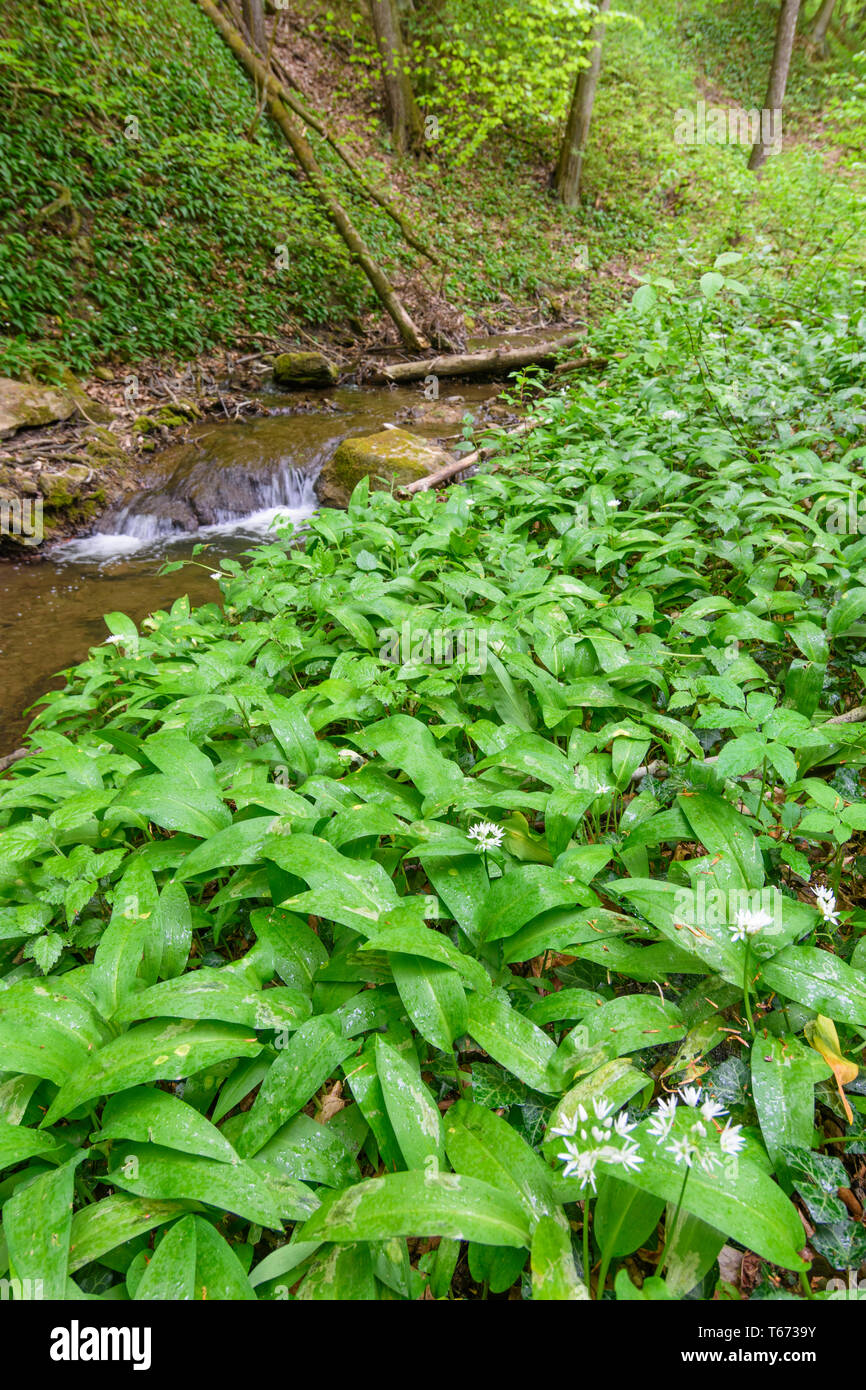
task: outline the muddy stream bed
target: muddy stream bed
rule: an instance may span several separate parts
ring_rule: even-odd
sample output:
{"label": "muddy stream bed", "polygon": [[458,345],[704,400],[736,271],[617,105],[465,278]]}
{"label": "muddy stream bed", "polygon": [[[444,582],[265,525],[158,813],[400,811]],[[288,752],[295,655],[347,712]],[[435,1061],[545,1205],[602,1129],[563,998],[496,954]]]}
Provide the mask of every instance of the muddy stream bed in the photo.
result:
{"label": "muddy stream bed", "polygon": [[494,384],[455,385],[432,418],[420,388],[342,389],[321,393],[322,409],[303,413],[291,397],[268,396],[267,404],[272,413],[238,422],[209,420],[188,429],[185,443],[173,445],[153,457],[148,486],[102,514],[90,533],[55,545],[34,561],[0,564],[0,756],[19,746],[29,719],[23,711],[42,694],[65,683],[57,673],[85,658],[90,647],[106,640],[102,614],[121,610],[137,622],[186,593],[193,605],[216,600],[220,595],[207,567],[190,566],[160,576],[165,561],[190,558],[195,545],[206,541],[209,561],[241,552],[268,536],[278,515],[298,524],[316,509],[315,481],[322,466],[344,438],[375,433],[387,424],[396,424],[430,440],[459,438],[461,413],[475,414],[502,389]]}

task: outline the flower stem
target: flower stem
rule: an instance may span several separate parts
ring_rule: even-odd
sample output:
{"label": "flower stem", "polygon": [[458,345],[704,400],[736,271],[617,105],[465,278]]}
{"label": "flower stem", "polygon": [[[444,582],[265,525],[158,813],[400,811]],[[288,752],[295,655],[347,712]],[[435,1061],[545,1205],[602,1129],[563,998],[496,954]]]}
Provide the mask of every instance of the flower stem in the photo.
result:
{"label": "flower stem", "polygon": [[751,956],[751,939],[746,935],[745,948],[745,957],[743,983],[743,990],[744,1006],[750,1032],[754,1037],[755,1029],[750,1003],[750,978]]}
{"label": "flower stem", "polygon": [[585,1282],[591,1298],[592,1297],[590,1269],[589,1215],[590,1209],[590,1198],[587,1192],[584,1202],[582,1236],[583,1262],[583,1273]]}
{"label": "flower stem", "polygon": [[690,1170],[686,1165],[685,1172],[673,1219],[666,1231],[666,1238],[659,1264],[656,1271],[657,1277],[661,1278],[666,1264],[672,1242],[675,1237],[677,1225],[683,1202]]}

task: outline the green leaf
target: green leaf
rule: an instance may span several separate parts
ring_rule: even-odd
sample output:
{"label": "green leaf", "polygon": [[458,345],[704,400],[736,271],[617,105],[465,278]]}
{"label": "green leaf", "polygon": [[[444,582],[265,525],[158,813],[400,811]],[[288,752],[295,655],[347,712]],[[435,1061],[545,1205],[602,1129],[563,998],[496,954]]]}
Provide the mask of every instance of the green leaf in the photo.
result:
{"label": "green leaf", "polygon": [[484,1244],[530,1248],[529,1222],[523,1206],[513,1198],[483,1182],[460,1175],[411,1171],[369,1179],[341,1193],[326,1194],[322,1205],[300,1230],[301,1240],[317,1239],[340,1242],[355,1240],[381,1240],[403,1235],[418,1237],[444,1236],[460,1240],[474,1240]]}
{"label": "green leaf", "polygon": [[135,1301],[192,1301],[195,1289],[196,1249],[195,1218],[190,1214],[174,1224],[165,1232],[138,1285],[135,1294]]}
{"label": "green leaf", "polygon": [[68,1272],[75,1171],[86,1155],[81,1151],[55,1171],[43,1174],[27,1184],[20,1184],[3,1207],[3,1232],[7,1242],[12,1271],[16,1278],[37,1283],[43,1299],[60,1299],[65,1297]]}
{"label": "green leaf", "polygon": [[357,1050],[357,1042],[344,1036],[337,1022],[327,1015],[311,1018],[297,1030],[271,1066],[262,1084],[237,1144],[238,1152],[245,1157],[255,1154],[285,1123],[303,1107],[348,1056]]}
{"label": "green leaf", "polygon": [[266,1176],[252,1165],[238,1161],[229,1163],[162,1148],[154,1144],[123,1143],[112,1146],[108,1180],[116,1186],[135,1195],[165,1200],[200,1201],[273,1229],[281,1230],[282,1219],[302,1219],[316,1202],[312,1193],[297,1184],[291,1195],[277,1190],[268,1183]]}
{"label": "green leaf", "polygon": [[141,1086],[126,1090],[110,1098],[103,1109],[100,1130],[90,1138],[92,1143],[101,1143],[110,1139],[124,1139],[153,1144],[231,1163],[237,1162],[238,1157],[233,1147],[214,1125],[190,1105],[171,1094],[157,1088]]}
{"label": "green leaf", "polygon": [[469,1001],[468,1031],[478,1044],[501,1065],[534,1089],[549,1093],[552,1089],[548,1074],[548,1067],[556,1052],[556,1046],[548,1036],[498,996],[475,994]]}
{"label": "green leaf", "polygon": [[587,1287],[578,1277],[572,1252],[569,1228],[548,1216],[541,1216],[533,1232],[531,1250],[532,1296],[535,1301],[588,1301],[590,1296]]}
{"label": "green leaf", "polygon": [[380,1035],[376,1040],[376,1065],[387,1112],[407,1167],[411,1169],[424,1169],[432,1166],[436,1172],[445,1164],[445,1144],[442,1118],[432,1097],[422,1081],[418,1068]]}
{"label": "green leaf", "polygon": [[643,1245],[656,1228],[665,1206],[663,1199],[626,1183],[615,1177],[606,1176],[599,1182],[593,1217],[595,1238],[603,1254],[608,1260],[630,1254]]}
{"label": "green leaf", "polygon": [[389,962],[400,997],[409,1017],[423,1038],[433,1046],[444,1052],[450,1052],[455,1039],[465,1034],[468,1028],[468,1003],[460,976],[448,966],[412,955],[389,954]]}
{"label": "green leaf", "polygon": [[260,1050],[261,1044],[244,1029],[221,1023],[184,1021],[168,1023],[162,1019],[136,1027],[87,1057],[78,1070],[60,1089],[50,1107],[42,1125],[49,1126],[81,1104],[96,1097],[155,1080],[179,1080],[229,1058],[255,1056]]}
{"label": "green leaf", "polygon": [[231,967],[217,969],[203,967],[175,979],[162,982],[128,999],[117,1011],[116,1020],[126,1022],[144,1018],[169,1017],[193,1019],[212,1019],[241,1024],[253,1029],[273,1029],[294,1028],[309,1017],[312,1007],[308,998],[299,992],[282,987],[263,991],[252,986],[241,975],[233,973]]}
{"label": "green leaf", "polygon": [[69,1250],[69,1274],[100,1259],[103,1255],[184,1213],[184,1204],[180,1202],[155,1201],[121,1194],[114,1194],[80,1210],[73,1217]]}
{"label": "green leaf", "polygon": [[831,953],[812,946],[798,945],[787,947],[761,966],[761,981],[763,986],[837,1021],[866,1028],[866,987],[860,974]]}
{"label": "green leaf", "polygon": [[221,800],[215,789],[203,788],[177,774],[173,776],[154,774],[129,782],[113,804],[113,811],[131,810],[164,829],[194,835],[205,840],[231,824],[231,813]]}

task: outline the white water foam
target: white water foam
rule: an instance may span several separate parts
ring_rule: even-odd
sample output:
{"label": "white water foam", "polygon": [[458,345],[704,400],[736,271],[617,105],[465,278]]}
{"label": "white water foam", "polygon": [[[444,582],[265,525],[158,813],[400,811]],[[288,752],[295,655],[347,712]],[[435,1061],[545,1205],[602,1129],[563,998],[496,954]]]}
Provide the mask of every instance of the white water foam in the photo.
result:
{"label": "white water foam", "polygon": [[241,515],[216,508],[217,521],[192,531],[174,530],[170,519],[137,510],[134,502],[110,515],[115,528],[72,540],[55,551],[55,558],[65,562],[104,562],[142,551],[168,550],[175,545],[186,546],[218,536],[250,537],[257,540],[275,530],[277,524],[298,527],[316,511],[315,476],[285,467],[263,481],[258,489],[264,506],[248,514]]}

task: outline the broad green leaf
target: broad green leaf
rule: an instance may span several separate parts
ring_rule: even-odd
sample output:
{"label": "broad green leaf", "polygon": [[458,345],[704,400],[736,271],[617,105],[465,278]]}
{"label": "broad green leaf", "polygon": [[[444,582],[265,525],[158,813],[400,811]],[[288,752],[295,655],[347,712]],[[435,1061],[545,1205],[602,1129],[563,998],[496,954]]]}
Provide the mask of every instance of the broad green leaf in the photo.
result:
{"label": "broad green leaf", "polygon": [[498,995],[476,995],[469,1000],[468,1031],[478,1044],[501,1065],[534,1089],[549,1093],[551,1089],[548,1068],[556,1052],[556,1045],[545,1033]]}
{"label": "broad green leaf", "polygon": [[37,1281],[44,1299],[60,1299],[65,1297],[71,1230],[75,1171],[86,1155],[82,1152],[77,1154],[61,1167],[18,1186],[3,1208],[3,1232],[7,1242],[11,1268],[15,1277],[21,1280]]}
{"label": "broad green leaf", "polygon": [[589,1291],[577,1274],[572,1249],[569,1229],[549,1216],[542,1216],[533,1230],[531,1252],[532,1290],[533,1301],[589,1301]]}
{"label": "broad green leaf", "polygon": [[237,1162],[238,1156],[230,1143],[212,1123],[191,1106],[172,1094],[154,1087],[140,1086],[110,1097],[103,1110],[100,1130],[90,1138],[92,1143],[100,1143],[110,1139],[122,1139],[154,1144],[231,1163]]}
{"label": "broad green leaf", "polygon": [[237,1144],[238,1151],[244,1158],[255,1154],[285,1123],[303,1107],[348,1056],[357,1050],[357,1042],[344,1036],[338,1024],[327,1015],[311,1018],[298,1029],[278,1055],[265,1077]]}
{"label": "broad green leaf", "polygon": [[137,1026],[90,1055],[73,1076],[62,1085],[42,1124],[48,1126],[87,1100],[154,1080],[179,1080],[228,1058],[255,1056],[262,1045],[246,1030],[229,1024],[188,1021],[170,1022],[158,1020]]}
{"label": "broad green leaf", "polygon": [[160,1241],[136,1289],[135,1301],[192,1301],[195,1288],[196,1248],[195,1218],[190,1214],[169,1227]]}
{"label": "broad green leaf", "polygon": [[445,1144],[442,1118],[433,1099],[421,1078],[419,1069],[380,1035],[376,1040],[376,1066],[387,1112],[407,1167],[411,1169],[425,1169],[432,1165],[437,1172],[445,1163]]}
{"label": "broad green leaf", "polygon": [[420,1034],[433,1046],[444,1052],[450,1052],[455,1039],[465,1034],[468,1028],[468,1003],[461,979],[457,972],[446,965],[414,955],[406,955],[394,952],[388,956],[394,980],[407,1013]]}
{"label": "broad green leaf", "polygon": [[317,1238],[341,1243],[353,1240],[382,1240],[397,1235],[420,1237],[443,1236],[461,1240],[474,1240],[484,1244],[530,1247],[529,1221],[522,1203],[485,1183],[462,1175],[413,1171],[369,1179],[341,1193],[326,1194],[321,1207],[303,1226],[299,1237],[305,1241]]}

